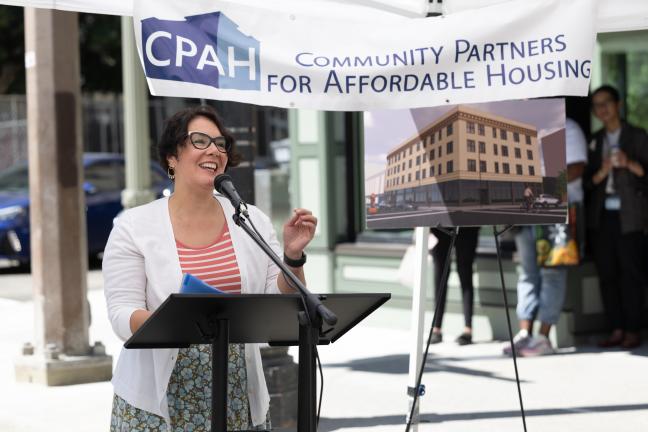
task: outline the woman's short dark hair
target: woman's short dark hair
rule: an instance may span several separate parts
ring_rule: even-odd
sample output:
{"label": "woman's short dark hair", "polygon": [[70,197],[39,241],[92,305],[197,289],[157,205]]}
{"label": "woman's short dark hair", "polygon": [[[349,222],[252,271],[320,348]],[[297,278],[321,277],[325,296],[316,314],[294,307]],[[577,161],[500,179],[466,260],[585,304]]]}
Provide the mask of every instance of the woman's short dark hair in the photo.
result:
{"label": "woman's short dark hair", "polygon": [[616,103],[620,102],[621,99],[619,91],[614,87],[606,84],[599,87],[591,94],[591,98],[593,98],[597,93],[604,92],[609,94]]}
{"label": "woman's short dark hair", "polygon": [[178,148],[187,145],[188,124],[197,117],[204,117],[215,124],[226,141],[229,145],[229,149],[227,152],[228,160],[226,168],[237,166],[241,161],[241,155],[236,151],[235,140],[226,128],[216,111],[212,107],[205,105],[197,106],[188,107],[176,113],[171,117],[165,121],[164,128],[162,135],[157,146],[157,151],[161,167],[166,171],[169,168],[167,158],[170,156],[178,157]]}

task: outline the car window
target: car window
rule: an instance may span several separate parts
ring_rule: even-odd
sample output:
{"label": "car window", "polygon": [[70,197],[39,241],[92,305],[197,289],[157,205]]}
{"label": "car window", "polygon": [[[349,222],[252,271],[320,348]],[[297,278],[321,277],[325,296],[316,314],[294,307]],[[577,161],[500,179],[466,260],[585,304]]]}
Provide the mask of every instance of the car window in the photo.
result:
{"label": "car window", "polygon": [[28,167],[25,165],[19,165],[0,172],[0,191],[19,191],[28,190]]}
{"label": "car window", "polygon": [[103,161],[101,162],[97,162],[87,167],[85,171],[85,181],[93,185],[97,192],[118,191],[122,190],[124,187],[124,164],[117,161]]}

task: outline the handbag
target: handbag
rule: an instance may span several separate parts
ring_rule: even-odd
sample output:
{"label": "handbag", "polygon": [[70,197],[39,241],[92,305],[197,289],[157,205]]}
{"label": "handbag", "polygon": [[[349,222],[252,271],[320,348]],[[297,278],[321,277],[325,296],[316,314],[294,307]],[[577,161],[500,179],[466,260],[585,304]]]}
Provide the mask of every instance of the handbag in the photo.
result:
{"label": "handbag", "polygon": [[584,238],[583,209],[580,203],[571,203],[568,208],[568,224],[557,224],[545,226],[536,226],[536,242],[537,262],[540,267],[550,267],[573,266],[579,265],[584,255]]}

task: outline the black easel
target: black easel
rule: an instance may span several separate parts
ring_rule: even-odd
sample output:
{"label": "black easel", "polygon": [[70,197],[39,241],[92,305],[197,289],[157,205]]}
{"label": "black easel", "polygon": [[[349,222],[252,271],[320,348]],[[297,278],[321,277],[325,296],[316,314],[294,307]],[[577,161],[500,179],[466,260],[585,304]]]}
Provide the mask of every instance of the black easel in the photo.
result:
{"label": "black easel", "polygon": [[503,296],[505,307],[509,336],[509,340],[513,359],[517,388],[524,431],[527,432],[525,414],[518,371],[516,350],[514,346],[511,322],[504,278],[499,240],[499,236],[513,228],[513,225],[509,225],[499,232],[496,226],[493,226],[500,276]]}
{"label": "black easel", "polygon": [[439,292],[439,298],[435,299],[436,303],[425,351],[421,364],[415,387],[412,389],[408,389],[408,393],[414,397],[409,415],[407,421],[406,428],[406,432],[409,432],[419,395],[421,394],[420,388],[423,374],[425,367],[434,327],[435,322],[440,310],[441,305],[445,302],[445,298],[447,289],[447,283],[452,253],[456,239],[459,231],[459,227],[449,230],[438,226],[435,228],[450,236],[451,240],[450,245],[444,266],[441,279],[441,284]]}
{"label": "black easel", "polygon": [[[439,227],[435,228],[439,230],[451,237],[451,242],[443,269],[439,294],[439,298],[435,299],[436,303],[425,352],[423,357],[417,379],[416,386],[412,389],[408,389],[408,393],[414,397],[411,409],[408,417],[405,432],[409,431],[420,392],[422,378],[425,367],[435,323],[440,309],[440,305],[444,304],[447,291],[448,275],[451,261],[452,253],[459,231],[459,227],[450,230]],[[497,231],[497,227],[493,225],[502,290],[504,301],[508,327],[509,339],[511,346],[515,372],[517,388],[524,431],[527,432],[524,408],[517,365],[517,360],[513,342],[512,328],[504,279],[501,255],[499,241],[499,236],[511,229],[514,225],[510,225],[505,227],[502,231]]]}

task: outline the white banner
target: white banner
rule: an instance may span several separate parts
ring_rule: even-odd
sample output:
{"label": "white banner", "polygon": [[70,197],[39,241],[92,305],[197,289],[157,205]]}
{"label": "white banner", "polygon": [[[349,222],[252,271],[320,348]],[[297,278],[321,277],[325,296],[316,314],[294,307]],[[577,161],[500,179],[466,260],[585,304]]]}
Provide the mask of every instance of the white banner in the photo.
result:
{"label": "white banner", "polygon": [[134,12],[135,35],[151,92],[155,95],[216,99],[293,108],[347,111],[388,108],[408,108],[560,95],[587,95],[595,38],[595,11],[590,0],[529,0],[509,3],[437,18],[409,19],[386,14],[370,22],[351,13],[345,18],[328,11],[326,2],[282,0],[271,1],[249,0],[233,2],[206,0],[187,2],[143,0],[136,2]]}

